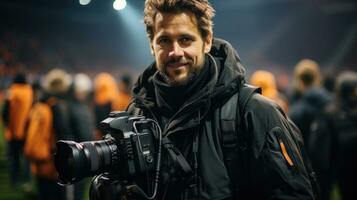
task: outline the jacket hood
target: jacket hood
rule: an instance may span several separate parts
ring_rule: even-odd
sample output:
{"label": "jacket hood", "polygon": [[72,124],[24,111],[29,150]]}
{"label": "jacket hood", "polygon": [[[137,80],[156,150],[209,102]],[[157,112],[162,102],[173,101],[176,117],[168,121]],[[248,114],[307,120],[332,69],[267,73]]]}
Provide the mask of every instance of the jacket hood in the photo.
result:
{"label": "jacket hood", "polygon": [[[184,127],[183,122],[187,125],[190,118],[195,118],[194,116],[199,115],[198,120],[202,119],[209,110],[212,104],[221,102],[235,93],[245,82],[244,75],[245,77],[245,68],[241,65],[239,56],[232,46],[226,41],[215,38],[213,41],[212,47],[208,57],[212,62],[214,66],[214,72],[211,74],[212,78],[200,92],[191,96],[184,104],[174,116],[175,120],[166,128],[166,132],[170,132],[170,130],[174,130],[175,128]],[[154,62],[141,74],[133,88],[133,101],[137,107],[147,109],[152,112],[156,105],[155,98],[154,84],[153,83],[154,75],[157,71]],[[195,122],[190,124],[194,126]]]}
{"label": "jacket hood", "polygon": [[[215,59],[222,62],[217,65],[214,76],[211,81],[215,82],[210,85],[217,89],[218,88],[223,88],[230,87],[233,82],[237,83],[237,82],[241,85],[245,83],[245,70],[241,63],[240,59],[237,52],[235,50],[231,45],[231,44],[224,40],[216,38],[214,37],[212,47],[210,53]],[[154,97],[154,92],[153,79],[154,75],[157,71],[154,61],[148,68],[147,67],[144,71],[139,77],[137,81],[134,85],[133,90],[134,98],[138,98],[142,100],[147,103],[152,102]]]}

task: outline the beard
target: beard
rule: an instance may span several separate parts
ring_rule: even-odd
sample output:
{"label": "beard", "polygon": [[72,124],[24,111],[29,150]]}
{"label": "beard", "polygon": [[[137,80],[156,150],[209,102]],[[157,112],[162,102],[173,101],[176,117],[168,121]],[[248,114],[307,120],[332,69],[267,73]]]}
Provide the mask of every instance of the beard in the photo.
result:
{"label": "beard", "polygon": [[[184,86],[188,85],[191,81],[195,79],[201,71],[203,67],[205,61],[204,59],[200,61],[201,62],[195,64],[193,60],[187,59],[186,59],[182,57],[177,59],[172,59],[164,63],[164,65],[160,68],[163,70],[159,70],[159,72],[164,81],[171,86]],[[176,63],[180,63],[184,65],[187,65],[187,75],[183,79],[175,78],[181,75],[182,71],[178,69],[171,72],[171,76],[168,70],[168,66]]]}
{"label": "beard", "polygon": [[[192,68],[190,68],[188,72],[187,77],[185,79],[179,80],[174,79],[169,76],[166,70],[163,72],[161,71],[159,72],[161,76],[166,83],[171,86],[185,86],[189,84],[197,75],[199,72],[199,70],[192,70]],[[175,75],[179,75],[180,72],[178,71],[174,72],[178,74]]]}

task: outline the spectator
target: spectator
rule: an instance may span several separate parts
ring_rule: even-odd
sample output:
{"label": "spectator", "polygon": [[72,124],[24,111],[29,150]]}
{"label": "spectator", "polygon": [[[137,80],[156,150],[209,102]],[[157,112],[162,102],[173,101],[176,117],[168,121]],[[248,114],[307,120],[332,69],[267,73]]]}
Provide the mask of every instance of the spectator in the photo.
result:
{"label": "spectator", "polygon": [[[90,141],[94,139],[95,126],[93,113],[91,111],[88,104],[89,103],[88,98],[90,93],[92,89],[92,84],[90,78],[86,74],[80,73],[74,76],[73,84],[72,85],[69,105],[70,109],[71,117],[71,126],[72,124],[71,130],[73,131],[74,139],[77,142]],[[85,179],[79,182],[74,185],[74,200],[82,200],[84,196],[84,192],[85,186],[88,180]]]}
{"label": "spectator", "polygon": [[23,148],[26,136],[25,130],[27,121],[29,114],[33,101],[33,92],[31,86],[27,82],[26,77],[24,73],[17,73],[9,89],[8,89],[3,112],[3,118],[5,125],[5,138],[8,144],[8,157],[10,164],[10,175],[12,184],[17,185],[24,181],[28,183],[30,176],[29,165],[26,161],[23,156]]}
{"label": "spectator", "polygon": [[53,122],[53,114],[51,109],[51,105],[53,102],[44,95],[44,92],[39,83],[33,84],[34,92],[34,104],[31,110],[29,118],[29,125],[27,131],[27,137],[25,145],[24,152],[31,165],[31,170],[36,180],[38,200],[65,200],[66,198],[65,188],[57,184],[57,179],[58,175],[54,166],[53,154],[55,149],[55,142],[57,138],[54,133]]}
{"label": "spectator", "polygon": [[319,178],[322,191],[322,200],[328,200],[331,194],[332,185],[337,183],[339,186],[341,195],[343,200],[351,200],[356,198],[357,194],[354,183],[357,178],[357,162],[355,158],[357,151],[357,72],[345,71],[337,77],[335,92],[336,96],[335,100],[331,102],[321,115],[312,126],[311,139],[308,145],[313,165]]}
{"label": "spectator", "polygon": [[120,80],[118,84],[118,88],[119,92],[118,91],[118,96],[115,101],[114,106],[114,110],[122,111],[126,110],[126,109],[130,102],[132,97],[131,92],[131,77],[128,75],[123,75]]}
{"label": "spectator", "polygon": [[253,73],[251,77],[250,82],[251,84],[261,88],[262,90],[262,95],[265,96],[274,101],[282,108],[284,112],[288,113],[288,105],[287,101],[279,92],[276,85],[276,81],[274,75],[270,72],[262,70],[258,70]]}
{"label": "spectator", "polygon": [[114,110],[115,102],[118,96],[118,93],[117,84],[114,78],[108,73],[100,73],[95,77],[94,84],[94,97],[95,117],[95,121],[97,130],[96,135],[98,139],[102,137],[103,135],[99,130],[99,126],[100,122],[106,118],[110,112]]}
{"label": "spectator", "polygon": [[329,102],[331,98],[330,94],[323,88],[321,86],[321,76],[318,64],[314,61],[305,59],[298,63],[295,69],[295,96],[293,102],[290,106],[289,115],[294,123],[297,125],[301,132],[304,139],[305,143],[308,143],[310,132],[311,124],[322,111]]}

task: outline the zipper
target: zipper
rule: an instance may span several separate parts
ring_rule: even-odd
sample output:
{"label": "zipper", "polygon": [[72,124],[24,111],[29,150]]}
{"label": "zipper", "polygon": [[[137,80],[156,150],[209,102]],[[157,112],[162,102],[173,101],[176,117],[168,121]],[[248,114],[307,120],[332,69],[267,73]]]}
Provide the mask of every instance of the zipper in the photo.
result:
{"label": "zipper", "polygon": [[[279,144],[280,150],[288,166],[296,171],[298,166],[295,164],[297,164],[295,159],[294,156],[292,148],[290,144],[282,133],[281,134],[280,130],[279,130],[275,132],[275,135]],[[296,153],[298,153],[297,151]]]}
{"label": "zipper", "polygon": [[279,139],[279,145],[281,149],[283,155],[285,159],[291,168],[292,166],[293,168],[294,164],[292,160],[287,152],[284,142],[283,143],[282,139]]}

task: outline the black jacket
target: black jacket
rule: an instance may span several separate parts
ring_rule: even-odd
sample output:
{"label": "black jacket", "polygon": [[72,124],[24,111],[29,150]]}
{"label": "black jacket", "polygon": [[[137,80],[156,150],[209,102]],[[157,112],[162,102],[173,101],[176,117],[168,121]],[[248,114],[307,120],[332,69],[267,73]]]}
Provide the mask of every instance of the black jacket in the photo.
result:
{"label": "black jacket", "polygon": [[[301,157],[302,152],[299,145],[284,144],[289,155],[284,157],[279,140],[290,141],[291,133],[298,131],[290,122],[276,104],[260,95],[255,95],[247,104],[243,121],[247,137],[247,148],[246,155],[248,155],[244,161],[244,169],[245,181],[239,185],[240,194],[233,196],[233,191],[230,179],[239,177],[230,177],[227,171],[222,146],[220,124],[220,108],[237,90],[237,86],[244,84],[244,69],[236,52],[230,44],[220,39],[214,39],[211,54],[216,62],[211,79],[202,90],[188,98],[173,117],[162,127],[164,135],[168,137],[180,150],[192,167],[197,164],[197,179],[194,185],[197,193],[190,191],[190,182],[181,181],[171,177],[161,176],[161,190],[159,199],[245,199],[245,195],[250,199],[313,199],[311,185],[307,174],[304,169]],[[153,83],[153,77],[156,71],[155,63],[145,70],[134,87],[134,100],[129,109],[131,113],[148,117],[160,121],[160,114],[157,108]],[[196,155],[192,144],[198,140],[198,150]],[[165,174],[165,163],[170,163],[163,156],[163,174]],[[286,157],[292,160],[292,166],[287,162]]]}
{"label": "black jacket", "polygon": [[350,159],[355,157],[357,153],[357,127],[356,123],[357,119],[357,107],[349,105],[344,107],[344,102],[334,100],[326,108],[316,119],[312,124],[311,129],[311,135],[308,145],[308,151],[313,165],[319,178],[321,189],[322,199],[329,199],[332,186],[336,182],[338,182],[343,199],[353,199],[356,197],[357,193],[353,183],[357,178],[357,163],[356,159]]}
{"label": "black jacket", "polygon": [[303,136],[305,143],[308,144],[310,136],[310,131],[312,123],[323,111],[326,106],[331,100],[331,96],[325,89],[316,87],[317,88],[312,88],[305,92],[300,99],[293,104],[290,108],[289,115],[292,120],[297,126],[300,130]]}

